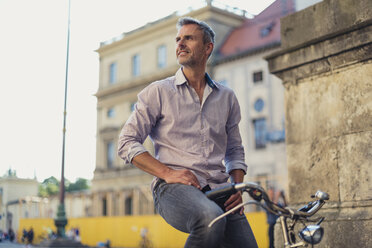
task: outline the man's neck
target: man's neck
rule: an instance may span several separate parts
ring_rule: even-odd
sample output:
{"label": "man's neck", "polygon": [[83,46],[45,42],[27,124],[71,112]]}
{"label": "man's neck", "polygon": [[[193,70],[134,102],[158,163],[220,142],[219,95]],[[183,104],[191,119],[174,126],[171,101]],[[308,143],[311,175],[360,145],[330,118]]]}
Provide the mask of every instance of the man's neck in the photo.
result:
{"label": "man's neck", "polygon": [[187,79],[189,84],[196,90],[198,91],[199,90],[204,89],[204,88],[206,84],[205,73],[205,69],[203,68],[198,69],[186,67],[183,67],[182,69],[184,74]]}

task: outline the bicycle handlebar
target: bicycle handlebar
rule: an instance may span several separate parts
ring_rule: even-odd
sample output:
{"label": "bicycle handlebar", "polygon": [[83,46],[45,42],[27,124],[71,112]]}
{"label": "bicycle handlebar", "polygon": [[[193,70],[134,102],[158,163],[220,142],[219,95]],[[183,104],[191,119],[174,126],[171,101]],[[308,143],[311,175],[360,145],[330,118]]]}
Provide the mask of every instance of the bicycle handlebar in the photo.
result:
{"label": "bicycle handlebar", "polygon": [[[315,214],[324,204],[325,200],[329,200],[329,195],[326,193],[318,190],[314,196],[318,200],[311,202],[298,210],[293,209],[286,207],[284,208],[272,202],[269,198],[266,192],[262,187],[255,183],[248,182],[244,183],[233,184],[223,187],[212,190],[205,193],[208,198],[212,200],[225,195],[237,193],[235,192],[240,191],[247,191],[250,195],[259,205],[275,215],[283,216],[287,216],[293,218],[296,216],[302,218],[306,218],[311,216]],[[265,201],[266,205],[261,204],[260,202],[262,199]]]}
{"label": "bicycle handlebar", "polygon": [[211,200],[214,200],[220,197],[221,196],[233,194],[237,192],[237,189],[235,188],[235,184],[231,184],[231,185],[226,186],[214,189],[215,190],[208,191],[205,193],[207,197]]}

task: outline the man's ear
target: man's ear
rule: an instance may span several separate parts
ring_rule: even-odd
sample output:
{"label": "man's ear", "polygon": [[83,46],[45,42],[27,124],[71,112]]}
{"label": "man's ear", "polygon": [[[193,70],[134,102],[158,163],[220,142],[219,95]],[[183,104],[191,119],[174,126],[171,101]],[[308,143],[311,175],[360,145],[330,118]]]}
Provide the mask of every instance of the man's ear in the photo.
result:
{"label": "man's ear", "polygon": [[209,57],[213,50],[214,46],[215,45],[211,42],[209,42],[206,46],[206,52],[208,57]]}

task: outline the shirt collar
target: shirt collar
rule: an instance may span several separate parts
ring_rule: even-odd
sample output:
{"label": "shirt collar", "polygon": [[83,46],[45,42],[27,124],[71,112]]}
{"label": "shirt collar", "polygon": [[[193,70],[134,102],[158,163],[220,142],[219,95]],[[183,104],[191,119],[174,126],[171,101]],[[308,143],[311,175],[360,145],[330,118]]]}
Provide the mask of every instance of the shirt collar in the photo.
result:
{"label": "shirt collar", "polygon": [[[181,85],[188,82],[184,74],[183,73],[182,68],[179,68],[175,75],[175,85]],[[209,87],[213,89],[217,89],[219,88],[217,84],[212,80],[208,73],[205,73],[205,75],[206,81]]]}

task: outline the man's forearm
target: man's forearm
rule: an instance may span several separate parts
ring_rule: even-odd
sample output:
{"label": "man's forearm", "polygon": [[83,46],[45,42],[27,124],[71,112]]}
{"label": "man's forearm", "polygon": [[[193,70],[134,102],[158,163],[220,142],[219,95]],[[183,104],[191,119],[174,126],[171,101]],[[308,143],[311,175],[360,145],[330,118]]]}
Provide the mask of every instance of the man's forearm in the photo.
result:
{"label": "man's forearm", "polygon": [[200,189],[201,187],[195,175],[189,170],[184,169],[180,170],[175,170],[168,167],[164,164],[150,155],[147,151],[136,156],[132,159],[132,163],[137,167],[142,170],[148,173],[164,180],[168,183],[179,183],[187,185],[191,185],[195,187]]}
{"label": "man's forearm", "polygon": [[166,175],[171,169],[156,159],[147,152],[145,152],[136,156],[132,159],[132,163],[137,167],[142,170],[150,174],[160,178],[165,179]]}
{"label": "man's forearm", "polygon": [[231,182],[234,183],[239,183],[243,182],[245,174],[245,172],[243,170],[239,169],[234,169],[236,170],[232,170],[230,173]]}

